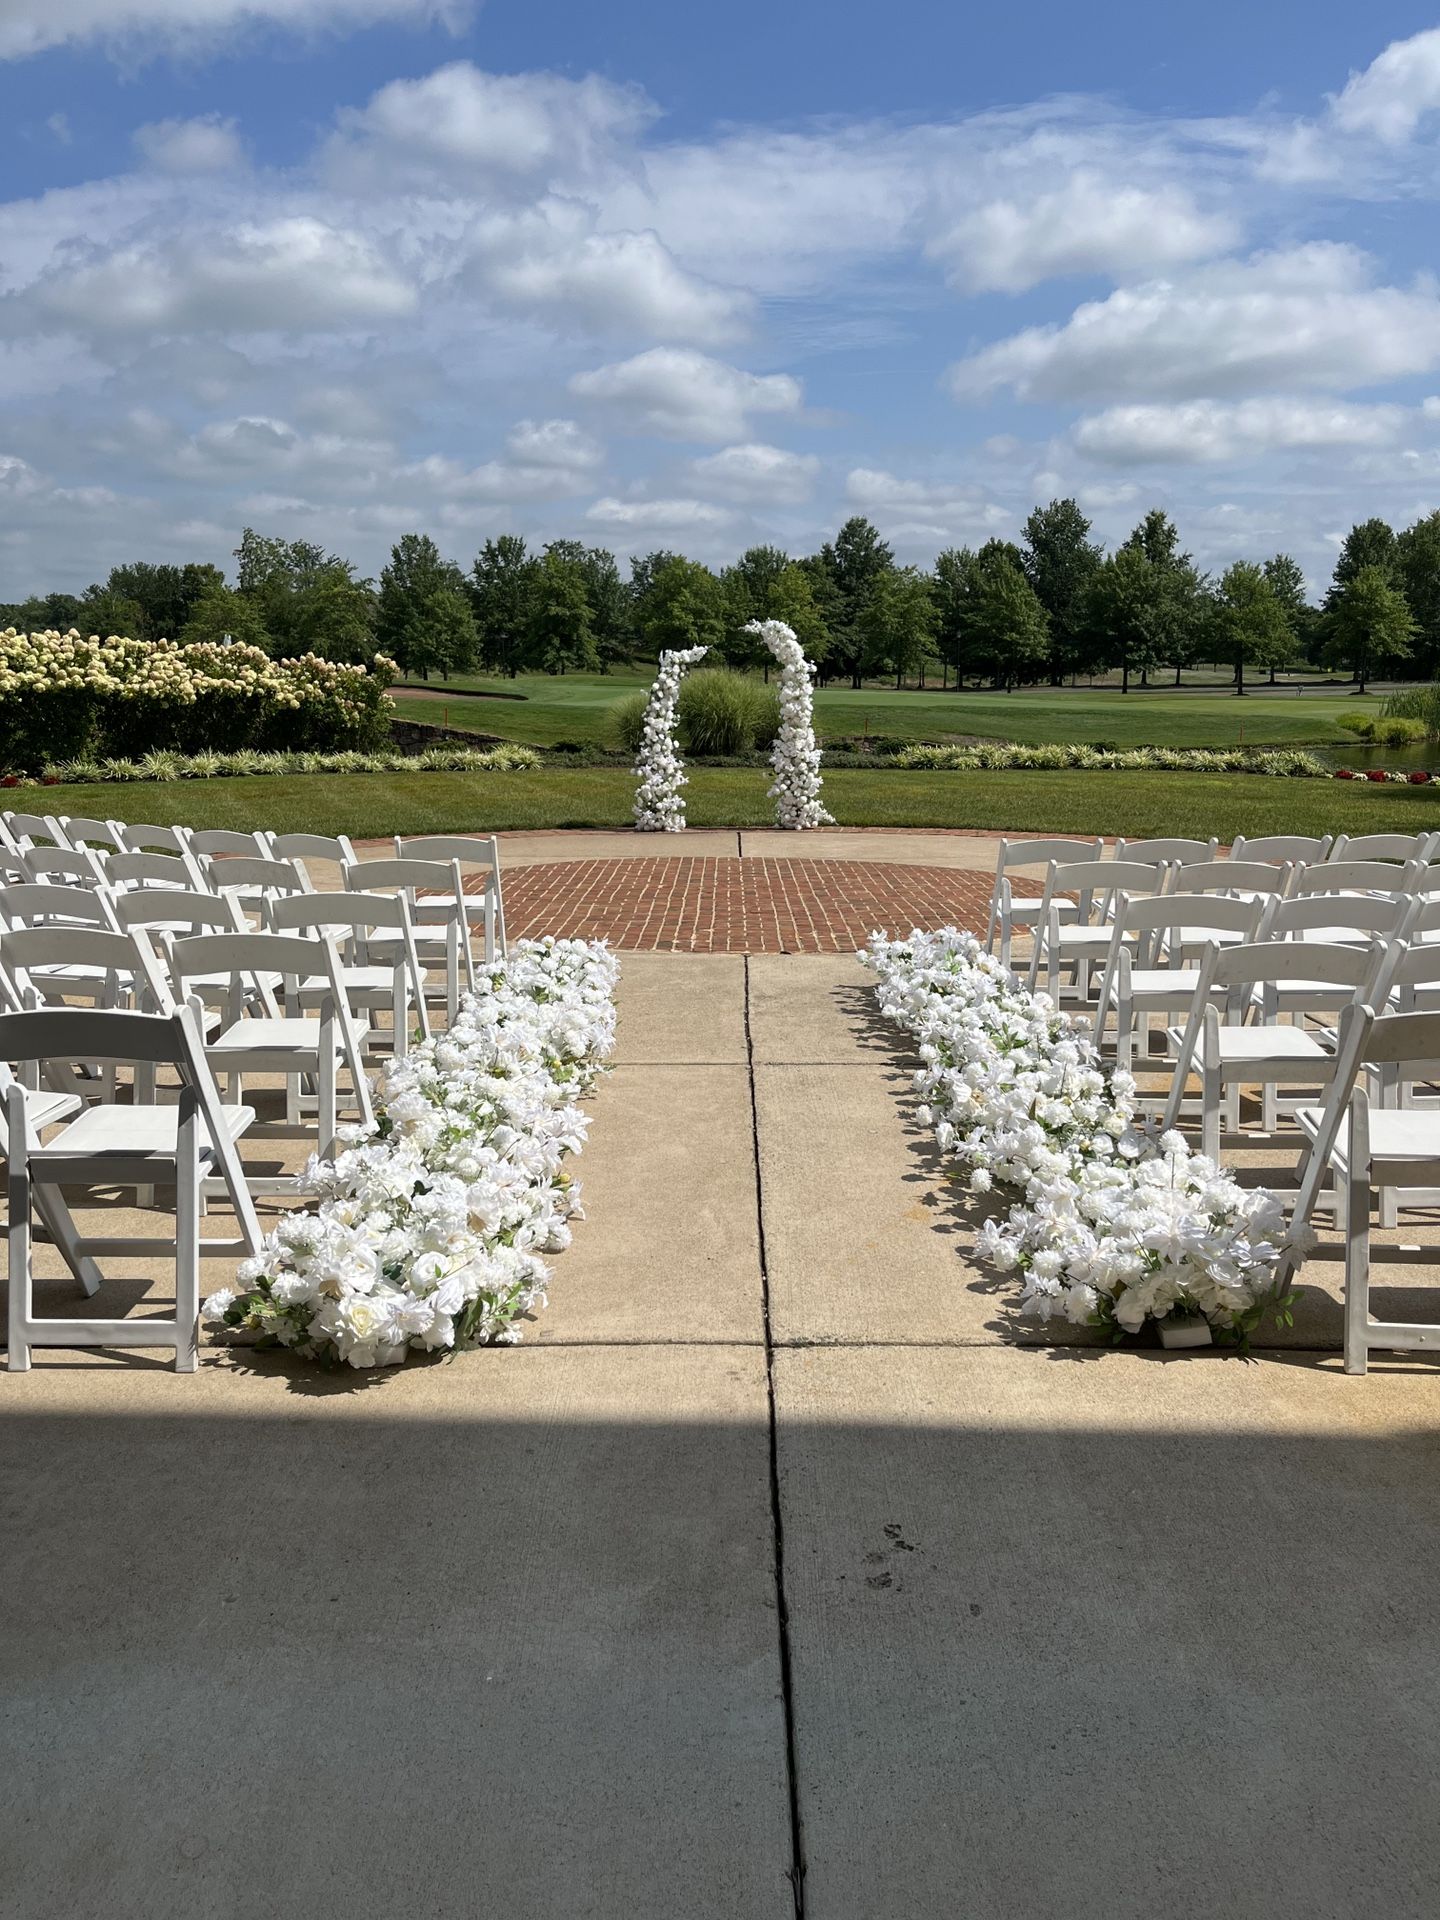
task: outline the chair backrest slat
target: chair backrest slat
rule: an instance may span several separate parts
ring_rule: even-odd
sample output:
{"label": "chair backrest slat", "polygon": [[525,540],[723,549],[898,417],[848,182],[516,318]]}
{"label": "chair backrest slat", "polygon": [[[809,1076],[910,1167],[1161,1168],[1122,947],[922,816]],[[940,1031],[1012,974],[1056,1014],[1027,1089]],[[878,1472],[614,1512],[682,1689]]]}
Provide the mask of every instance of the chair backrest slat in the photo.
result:
{"label": "chair backrest slat", "polygon": [[1237,861],[1272,863],[1312,863],[1325,860],[1333,842],[1332,835],[1310,836],[1276,834],[1249,839],[1238,837],[1232,845],[1231,857]]}

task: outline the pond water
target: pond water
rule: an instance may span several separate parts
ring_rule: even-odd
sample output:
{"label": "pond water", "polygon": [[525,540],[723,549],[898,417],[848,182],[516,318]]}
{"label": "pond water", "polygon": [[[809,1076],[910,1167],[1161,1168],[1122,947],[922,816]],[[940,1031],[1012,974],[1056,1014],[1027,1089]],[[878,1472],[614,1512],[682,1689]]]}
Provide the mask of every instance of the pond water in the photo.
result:
{"label": "pond water", "polygon": [[1389,747],[1358,741],[1352,746],[1329,746],[1315,751],[1333,767],[1347,767],[1360,771],[1375,767],[1402,770],[1423,769],[1432,773],[1440,773],[1440,744],[1412,743],[1396,747]]}

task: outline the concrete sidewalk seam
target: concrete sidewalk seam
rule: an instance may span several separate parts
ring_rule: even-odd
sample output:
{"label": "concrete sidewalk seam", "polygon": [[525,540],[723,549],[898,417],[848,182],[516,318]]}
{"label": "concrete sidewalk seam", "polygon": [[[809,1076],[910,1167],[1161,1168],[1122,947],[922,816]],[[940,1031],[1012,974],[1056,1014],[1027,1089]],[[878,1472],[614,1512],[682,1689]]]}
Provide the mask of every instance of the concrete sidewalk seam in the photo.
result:
{"label": "concrete sidewalk seam", "polygon": [[779,1439],[774,1363],[775,1350],[768,1269],[753,1037],[751,1027],[751,962],[748,954],[744,961],[744,1025],[751,1112],[757,1239],[761,1285],[768,1423],[768,1443],[773,1555],[791,1841],[790,1883],[796,1920],[804,1920],[806,1863],[798,1774],[789,1607],[785,1581],[784,1524],[779,1468]]}

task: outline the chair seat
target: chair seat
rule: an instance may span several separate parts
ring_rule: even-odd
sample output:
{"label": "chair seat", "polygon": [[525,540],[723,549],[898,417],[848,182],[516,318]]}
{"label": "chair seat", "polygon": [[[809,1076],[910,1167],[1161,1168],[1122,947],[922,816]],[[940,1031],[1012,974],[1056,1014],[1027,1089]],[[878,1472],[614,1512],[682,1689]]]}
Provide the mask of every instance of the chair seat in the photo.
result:
{"label": "chair seat", "polygon": [[1130,976],[1130,996],[1133,1001],[1147,999],[1162,1001],[1168,1005],[1189,1005],[1200,977],[1198,970],[1187,968],[1168,969],[1132,969]]}
{"label": "chair seat", "polygon": [[28,1119],[37,1132],[62,1120],[69,1119],[81,1109],[83,1102],[75,1095],[45,1090],[27,1090],[25,1092],[25,1104]]}
{"label": "chair seat", "polygon": [[[1328,1066],[1333,1064],[1333,1054],[1310,1033],[1300,1028],[1287,1025],[1268,1026],[1221,1027],[1217,1036],[1219,1051],[1218,1064],[1240,1066],[1274,1061],[1316,1063]],[[1206,1052],[1208,1037],[1202,1033],[1197,1053],[1200,1062],[1208,1064]]]}
{"label": "chair seat", "polygon": [[[1071,926],[1062,925],[1057,929],[1055,951],[1064,954],[1094,954],[1102,958],[1109,953],[1113,938],[1113,929],[1109,927]],[[1122,936],[1125,945],[1133,945],[1139,935],[1127,934]]]}
{"label": "chair seat", "polygon": [[[353,997],[357,993],[382,992],[389,998],[393,993],[395,965],[341,965],[339,972],[347,994]],[[299,983],[298,992],[302,1001],[324,996],[330,992],[330,984],[324,975],[308,977]]]}
{"label": "chair seat", "polygon": [[[179,1106],[166,1106],[104,1104],[86,1108],[55,1140],[29,1154],[34,1168],[51,1167],[61,1176],[65,1164],[117,1162],[162,1164],[174,1162],[178,1148]],[[253,1109],[242,1105],[224,1105],[220,1110],[232,1141],[240,1138],[255,1119]],[[201,1158],[213,1157],[214,1147],[202,1138]]]}
{"label": "chair seat", "polygon": [[[259,1016],[233,1022],[209,1041],[207,1051],[213,1060],[235,1063],[243,1055],[284,1055],[316,1057],[321,1045],[321,1023],[317,1020],[296,1016]],[[338,1033],[334,1047],[339,1050]]]}
{"label": "chair seat", "polygon": [[[1372,1106],[1368,1115],[1372,1163],[1411,1163],[1419,1168],[1440,1164],[1440,1109],[1398,1109]],[[1331,1155],[1331,1164],[1342,1177],[1349,1171],[1349,1112],[1342,1121]],[[1320,1130],[1325,1110],[1315,1105],[1297,1108],[1294,1117],[1309,1139],[1315,1140]]]}

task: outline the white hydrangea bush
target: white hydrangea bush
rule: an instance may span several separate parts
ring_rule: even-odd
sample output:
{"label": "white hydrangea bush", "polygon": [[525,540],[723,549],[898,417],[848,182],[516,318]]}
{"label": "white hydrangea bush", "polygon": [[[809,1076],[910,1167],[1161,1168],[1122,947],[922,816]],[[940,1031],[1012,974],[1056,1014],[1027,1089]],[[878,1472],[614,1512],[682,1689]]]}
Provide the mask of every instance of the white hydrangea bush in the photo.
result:
{"label": "white hydrangea bush", "polygon": [[759,635],[781,668],[778,690],[782,722],[770,755],[774,778],[767,795],[775,802],[777,824],[782,828],[802,830],[833,824],[833,819],[821,803],[821,756],[813,728],[813,663],[808,661],[793,630],[785,622],[770,620],[749,622],[745,630]]}
{"label": "white hydrangea bush", "polygon": [[376,1127],[368,1135],[357,1130],[332,1162],[313,1162],[309,1171],[318,1206],[289,1213],[238,1271],[237,1283],[208,1297],[202,1318],[217,1329],[286,1346],[302,1356],[367,1368],[398,1365],[413,1351],[462,1349],[519,1338],[517,1318],[544,1304],[550,1273],[544,1257],[568,1246],[581,1195],[565,1164],[584,1145],[589,1119],[580,1105],[613,1048],[618,961],[606,946],[577,939],[519,942],[486,973],[450,1028],[389,1065],[376,1083]]}
{"label": "white hydrangea bush", "polygon": [[1268,1310],[1286,1317],[1290,1298],[1278,1292],[1281,1258],[1294,1243],[1279,1201],[1266,1190],[1245,1189],[1172,1130],[1157,1140],[1137,1115],[1134,1079],[1105,1063],[1087,1032],[1043,995],[1026,990],[973,936],[951,927],[895,941],[876,933],[860,959],[878,975],[877,997],[884,1016],[914,1037],[922,1064],[914,1078],[922,1124],[932,1127],[940,1153],[968,1171],[969,1189],[981,1195],[997,1188],[1020,1197],[1005,1218],[988,1219],[978,1235],[977,1252],[999,1271],[1017,1276],[1021,1311],[1038,1319],[1105,1327],[1118,1336],[1172,1315],[1200,1314],[1225,1334],[1243,1342]]}
{"label": "white hydrangea bush", "polygon": [[638,831],[684,831],[687,823],[682,789],[689,782],[677,746],[676,723],[678,696],[684,672],[710,651],[707,645],[660,652],[657,674],[644,711],[640,749],[634,770],[638,783],[633,809]]}

